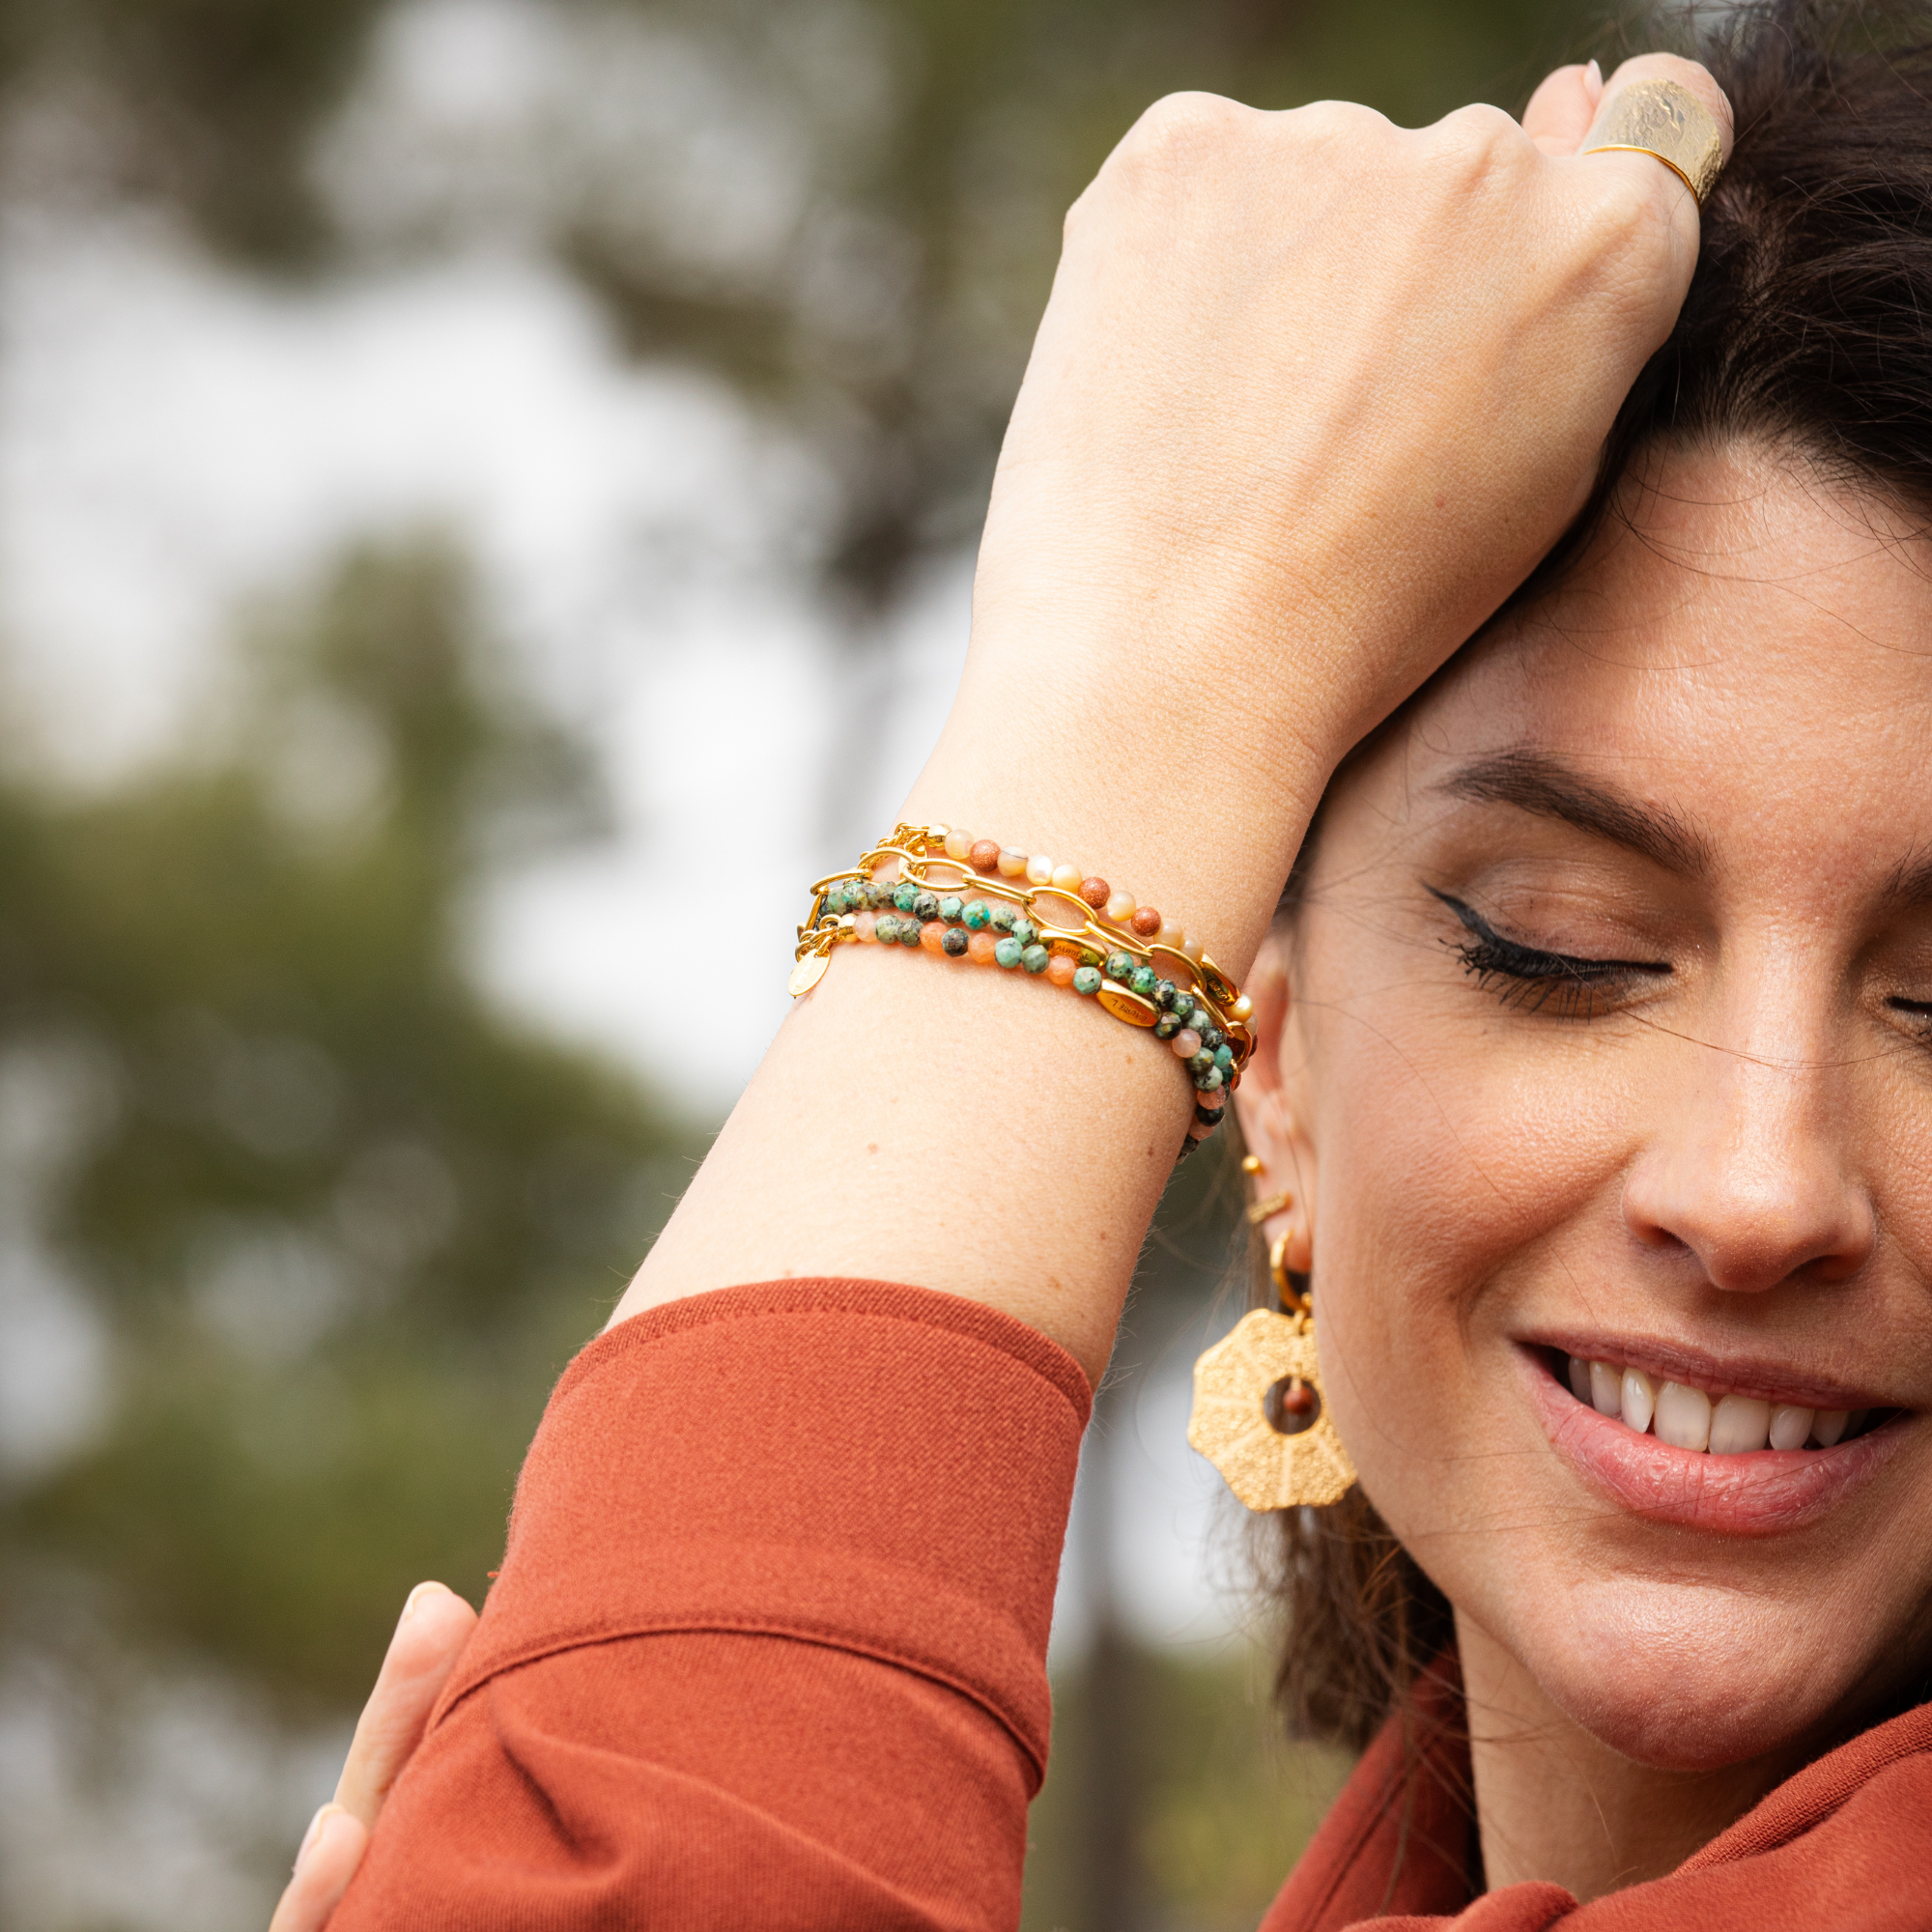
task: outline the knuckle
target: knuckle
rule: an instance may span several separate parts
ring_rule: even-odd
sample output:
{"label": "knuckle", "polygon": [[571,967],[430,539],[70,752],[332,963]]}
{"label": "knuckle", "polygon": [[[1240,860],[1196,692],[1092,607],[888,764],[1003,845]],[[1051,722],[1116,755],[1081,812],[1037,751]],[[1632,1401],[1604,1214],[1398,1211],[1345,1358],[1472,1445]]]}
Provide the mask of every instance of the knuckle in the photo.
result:
{"label": "knuckle", "polygon": [[1143,113],[1114,153],[1115,173],[1136,176],[1171,176],[1190,172],[1232,144],[1254,114],[1228,99],[1204,92],[1183,92],[1162,97]]}

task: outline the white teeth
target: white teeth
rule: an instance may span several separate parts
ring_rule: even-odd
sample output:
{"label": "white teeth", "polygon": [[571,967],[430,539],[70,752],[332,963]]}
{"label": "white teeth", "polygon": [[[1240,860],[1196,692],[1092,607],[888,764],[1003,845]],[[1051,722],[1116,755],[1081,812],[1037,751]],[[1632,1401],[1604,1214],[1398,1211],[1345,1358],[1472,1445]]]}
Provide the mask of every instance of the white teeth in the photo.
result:
{"label": "white teeth", "polygon": [[1579,1403],[1587,1404],[1591,1403],[1591,1366],[1585,1358],[1571,1355],[1568,1359],[1568,1371],[1572,1392]]}
{"label": "white teeth", "polygon": [[1629,1368],[1624,1370],[1621,1382],[1621,1414],[1625,1425],[1639,1435],[1648,1432],[1656,1405],[1656,1385],[1649,1375],[1638,1369]]}
{"label": "white teeth", "polygon": [[1844,1435],[1849,1417],[1849,1411],[1819,1411],[1815,1416],[1811,1433],[1813,1437],[1822,1447],[1833,1446]]}
{"label": "white teeth", "polygon": [[1608,1416],[1620,1415],[1622,1404],[1621,1373],[1615,1366],[1607,1362],[1594,1361],[1588,1365],[1588,1394],[1580,1398],[1589,1401],[1599,1413]]}
{"label": "white teeth", "polygon": [[1709,1451],[1716,1455],[1750,1453],[1766,1448],[1771,1417],[1771,1405],[1767,1402],[1736,1395],[1722,1397],[1712,1412],[1709,1435]]}
{"label": "white teeth", "polygon": [[1770,1447],[1778,1450],[1795,1450],[1803,1447],[1812,1432],[1815,1411],[1811,1408],[1790,1406],[1779,1406],[1772,1414],[1768,1431]]}
{"label": "white teeth", "polygon": [[1666,1380],[1657,1394],[1655,1407],[1656,1434],[1660,1440],[1687,1450],[1703,1451],[1709,1447],[1712,1416],[1711,1400],[1701,1391]]}

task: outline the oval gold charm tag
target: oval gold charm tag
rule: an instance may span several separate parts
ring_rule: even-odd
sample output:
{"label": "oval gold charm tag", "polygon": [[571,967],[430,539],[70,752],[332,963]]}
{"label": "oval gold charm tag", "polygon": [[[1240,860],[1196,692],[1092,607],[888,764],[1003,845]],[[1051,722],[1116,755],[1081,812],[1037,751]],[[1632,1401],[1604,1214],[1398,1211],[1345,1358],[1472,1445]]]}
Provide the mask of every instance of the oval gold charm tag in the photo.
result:
{"label": "oval gold charm tag", "polygon": [[789,976],[787,985],[790,996],[795,999],[809,993],[817,983],[827,970],[829,953],[808,953],[797,961]]}
{"label": "oval gold charm tag", "polygon": [[[1229,1334],[1197,1360],[1194,1371],[1195,1396],[1188,1430],[1188,1442],[1215,1465],[1240,1501],[1252,1511],[1327,1505],[1339,1499],[1355,1482],[1355,1470],[1331,1419],[1321,1388],[1314,1332],[1280,1313],[1258,1309],[1247,1313]],[[1295,1377],[1314,1391],[1321,1406],[1312,1425],[1297,1434],[1281,1434],[1269,1422],[1264,1405],[1267,1392],[1277,1381]]]}
{"label": "oval gold charm tag", "polygon": [[1159,1009],[1149,1000],[1112,980],[1103,980],[1095,997],[1098,1003],[1116,1017],[1139,1027],[1152,1027],[1159,1017]]}

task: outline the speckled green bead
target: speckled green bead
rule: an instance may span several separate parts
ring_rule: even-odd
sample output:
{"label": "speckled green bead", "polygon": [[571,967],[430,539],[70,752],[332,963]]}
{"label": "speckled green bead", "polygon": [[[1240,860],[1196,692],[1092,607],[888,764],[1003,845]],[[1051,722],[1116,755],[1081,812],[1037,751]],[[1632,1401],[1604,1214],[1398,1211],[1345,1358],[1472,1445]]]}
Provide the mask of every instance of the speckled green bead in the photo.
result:
{"label": "speckled green bead", "polygon": [[941,943],[943,952],[950,956],[957,957],[963,955],[968,950],[969,936],[963,928],[955,925],[948,928],[943,935]]}
{"label": "speckled green bead", "polygon": [[1024,950],[1018,940],[1009,935],[1000,939],[996,944],[994,955],[996,963],[1002,968],[1010,969],[1020,966]]}
{"label": "speckled green bead", "polygon": [[1021,965],[1029,975],[1037,975],[1045,971],[1051,956],[1048,949],[1036,943],[1025,946],[1021,954]]}
{"label": "speckled green bead", "polygon": [[833,885],[824,895],[824,908],[826,912],[835,915],[841,915],[848,909],[849,903],[846,888],[840,885]]}
{"label": "speckled green bead", "polygon": [[991,909],[983,900],[974,899],[964,905],[961,916],[965,926],[975,931],[985,929],[991,922]]}
{"label": "speckled green bead", "polygon": [[960,921],[963,908],[963,899],[955,895],[940,896],[938,903],[938,917],[950,924],[957,924]]}
{"label": "speckled green bead", "polygon": [[913,908],[914,916],[923,923],[941,917],[941,901],[938,895],[929,891],[920,892],[914,902]]}
{"label": "speckled green bead", "polygon": [[1197,1004],[1192,994],[1178,990],[1170,1010],[1184,1026],[1192,1017],[1196,1011]]}
{"label": "speckled green bead", "polygon": [[1076,993],[1087,996],[1096,995],[1102,982],[1102,975],[1099,969],[1091,965],[1084,965],[1076,968],[1072,980],[1072,988]]}
{"label": "speckled green bead", "polygon": [[990,919],[991,928],[1003,934],[1011,934],[1020,916],[1017,907],[1008,902],[1002,901],[993,906]]}
{"label": "speckled green bead", "polygon": [[1215,1065],[1222,1069],[1224,1075],[1234,1067],[1235,1056],[1233,1048],[1225,1043],[1213,1049],[1213,1059]]}
{"label": "speckled green bead", "polygon": [[908,882],[898,886],[893,893],[893,902],[899,912],[909,914],[914,911],[920,893],[916,886]]}
{"label": "speckled green bead", "polygon": [[898,932],[898,922],[895,916],[890,913],[880,914],[876,923],[875,937],[880,944],[896,944]]}
{"label": "speckled green bead", "polygon": [[1165,1012],[1173,1009],[1178,993],[1178,989],[1173,981],[1166,980],[1158,980],[1151,996],[1157,1007]]}
{"label": "speckled green bead", "polygon": [[1211,1092],[1220,1089],[1225,1083],[1225,1076],[1219,1067],[1211,1066],[1205,1072],[1194,1075],[1194,1085],[1197,1091]]}
{"label": "speckled green bead", "polygon": [[1127,983],[1136,966],[1134,955],[1118,951],[1108,954],[1105,961],[1105,969],[1107,977],[1119,982]]}
{"label": "speckled green bead", "polygon": [[899,942],[903,947],[916,948],[921,944],[922,930],[920,923],[916,918],[901,919],[899,925]]}
{"label": "speckled green bead", "polygon": [[1152,1030],[1155,1037],[1162,1040],[1169,1040],[1182,1029],[1182,1023],[1179,1017],[1171,1012],[1163,1012],[1156,1021]]}
{"label": "speckled green bead", "polygon": [[1212,1068],[1214,1065],[1213,1056],[1204,1049],[1192,1055],[1185,1063],[1190,1072],[1197,1076],[1205,1073]]}
{"label": "speckled green bead", "polygon": [[1224,1045],[1227,1037],[1218,1026],[1208,1024],[1199,1028],[1203,1047],[1211,1053],[1216,1051]]}
{"label": "speckled green bead", "polygon": [[1145,964],[1132,969],[1125,981],[1132,991],[1144,997],[1151,997],[1158,982],[1158,977],[1152,969]]}
{"label": "speckled green bead", "polygon": [[1033,947],[1037,938],[1037,929],[1031,922],[1023,917],[1017,917],[1011,928],[1012,936],[1019,941],[1023,948]]}

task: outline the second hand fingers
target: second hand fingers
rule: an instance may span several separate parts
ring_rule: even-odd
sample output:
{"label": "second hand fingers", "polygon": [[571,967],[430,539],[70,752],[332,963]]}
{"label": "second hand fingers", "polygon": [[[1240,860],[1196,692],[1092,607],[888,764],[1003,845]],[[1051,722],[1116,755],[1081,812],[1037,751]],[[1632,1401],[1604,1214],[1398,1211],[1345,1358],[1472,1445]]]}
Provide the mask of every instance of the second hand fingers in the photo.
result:
{"label": "second hand fingers", "polygon": [[425,1583],[411,1592],[374,1688],[357,1724],[334,1801],[371,1829],[389,1789],[424,1733],[432,1710],[477,1618],[469,1605],[440,1584]]}
{"label": "second hand fingers", "polygon": [[269,1932],[323,1932],[359,1865],[369,1835],[361,1821],[334,1804],[324,1806],[312,1822],[297,1860],[295,1872],[283,1893],[270,1921]]}

